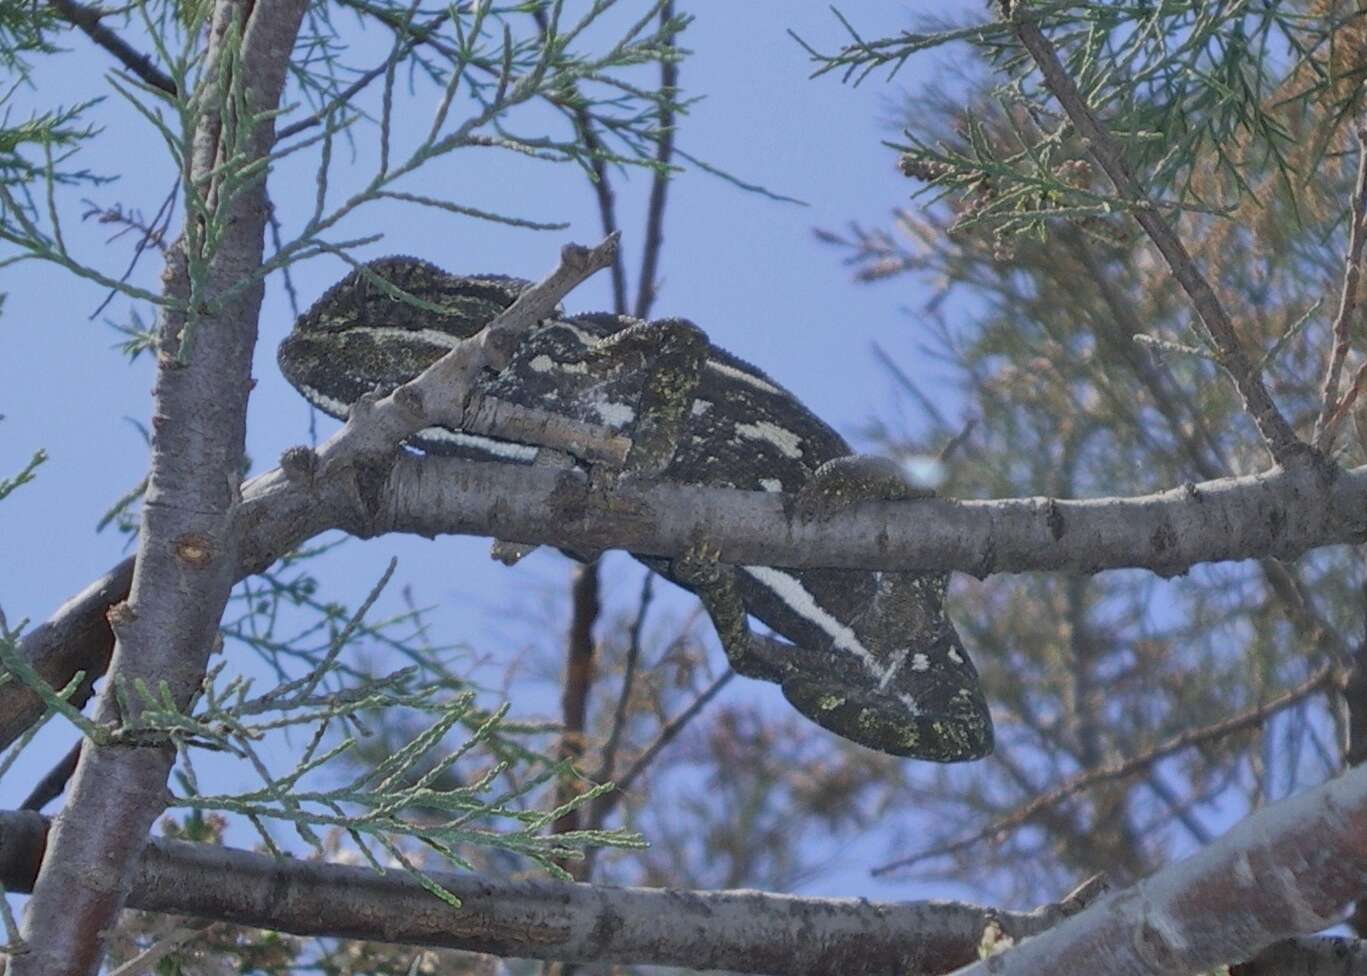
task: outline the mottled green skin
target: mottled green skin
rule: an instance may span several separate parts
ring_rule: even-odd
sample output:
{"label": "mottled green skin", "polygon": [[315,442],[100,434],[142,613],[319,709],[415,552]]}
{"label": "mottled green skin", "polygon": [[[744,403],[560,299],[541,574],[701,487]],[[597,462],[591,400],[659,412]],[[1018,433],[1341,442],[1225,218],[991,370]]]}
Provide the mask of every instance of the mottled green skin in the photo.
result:
{"label": "mottled green skin", "polygon": [[[700,329],[682,319],[646,323],[623,316],[596,314],[565,318],[557,314],[524,337],[506,368],[479,383],[484,395],[619,429],[632,438],[626,468],[685,483],[793,493],[796,518],[821,518],[864,499],[913,497],[924,493],[908,485],[891,462],[854,458],[839,435],[761,371],[709,343]],[[943,762],[980,758],[992,749],[992,726],[975,672],[943,607],[946,575],[719,565],[703,539],[675,561],[642,558],[649,566],[700,595],[737,672],[777,683],[798,711],[845,738],[884,752]],[[282,371],[316,406],[341,417],[364,393],[387,391],[416,375],[459,340],[473,335],[515,298],[526,282],[497,276],[459,277],[409,257],[376,262],[344,278],[304,315],[279,350]],[[476,459],[531,462],[534,450],[432,428],[413,439],[423,449]],[[789,641],[781,655],[761,655],[747,618],[756,617]],[[395,298],[397,288],[423,301],[421,307]]]}

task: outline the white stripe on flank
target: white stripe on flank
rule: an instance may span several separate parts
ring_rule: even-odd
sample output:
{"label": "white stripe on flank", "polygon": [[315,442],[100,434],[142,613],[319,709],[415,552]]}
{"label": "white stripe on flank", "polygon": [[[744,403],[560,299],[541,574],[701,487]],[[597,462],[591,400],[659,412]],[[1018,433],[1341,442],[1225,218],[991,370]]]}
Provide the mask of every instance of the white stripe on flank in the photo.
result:
{"label": "white stripe on flank", "polygon": [[766,420],[760,420],[752,424],[735,423],[734,428],[738,434],[751,439],[764,440],[772,444],[784,455],[791,458],[801,458],[803,454],[798,436],[778,425]]}
{"label": "white stripe on flank", "polygon": [[[898,659],[886,668],[881,665],[876,656],[862,644],[853,630],[828,613],[795,577],[771,567],[759,566],[742,566],[744,570],[759,582],[772,590],[793,610],[818,627],[830,637],[834,646],[851,652],[857,656],[878,682],[879,691],[884,691],[908,658],[909,648],[902,652]],[[912,717],[920,717],[923,713],[920,703],[907,692],[898,692],[895,697]],[[915,657],[918,665],[925,655],[917,653]]]}
{"label": "white stripe on flank", "polygon": [[864,646],[851,628],[841,622],[818,604],[816,600],[797,578],[771,567],[761,566],[742,566],[748,574],[777,594],[788,607],[819,628],[831,639],[833,645],[856,655],[880,682],[887,674],[875,655]]}
{"label": "white stripe on flank", "polygon": [[760,377],[732,365],[717,360],[709,359],[706,362],[707,367],[731,378],[737,379],[765,392],[776,395],[782,395],[783,391]]}
{"label": "white stripe on flank", "polygon": [[462,447],[477,449],[490,454],[515,460],[530,461],[536,457],[537,449],[531,446],[462,432],[455,432],[443,427],[429,427],[421,430],[415,436],[430,440],[440,441]]}

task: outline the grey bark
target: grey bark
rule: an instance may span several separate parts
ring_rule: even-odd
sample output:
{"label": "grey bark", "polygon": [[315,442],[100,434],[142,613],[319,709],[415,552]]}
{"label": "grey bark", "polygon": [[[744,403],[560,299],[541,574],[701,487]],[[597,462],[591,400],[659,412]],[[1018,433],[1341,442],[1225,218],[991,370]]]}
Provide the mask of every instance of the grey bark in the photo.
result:
{"label": "grey bark", "polygon": [[[274,127],[269,116],[252,129],[245,120],[215,116],[216,92],[235,84],[246,89],[246,111],[263,114],[277,108],[293,43],[306,4],[301,0],[220,0],[214,10],[199,97],[207,108],[194,135],[188,184],[204,193],[207,207],[219,208],[224,228],[213,254],[187,255],[205,262],[192,350],[185,350],[187,321],[179,312],[165,314],[160,325],[150,478],[143,508],[139,547],[127,601],[110,607],[107,615],[117,639],[95,719],[113,731],[137,721],[139,681],[155,692],[161,686],[184,708],[202,682],[207,657],[238,565],[238,482],[242,467],[246,405],[262,290],[260,283],[228,293],[260,268],[267,208],[264,180],[241,188],[220,206],[218,178],[210,175],[236,154],[258,160],[271,149]],[[169,742],[128,737],[82,749],[65,808],[55,824],[22,924],[23,948],[11,958],[12,976],[97,973],[108,933],[116,923],[150,828],[167,804],[166,780],[174,754]],[[167,293],[185,301],[191,296],[186,248],[196,237],[189,232],[169,257],[163,280]],[[241,31],[237,79],[231,78],[236,32]]]}
{"label": "grey bark", "polygon": [[[401,872],[380,875],[367,868],[269,857],[255,852],[155,838],[143,850],[128,900],[128,906],[307,935],[325,935],[493,953],[501,956],[568,961],[666,965],[797,976],[843,976],[860,973],[930,974],[946,972],[975,959],[984,928],[994,919],[1010,937],[1023,938],[1048,929],[1065,912],[1054,905],[1035,912],[1009,912],[952,902],[879,903],[861,899],[806,898],[753,891],[696,892],[545,881],[509,881],[445,871],[429,875],[464,903],[455,911]],[[35,813],[0,813],[0,881],[11,891],[27,890],[35,866],[31,852],[41,850],[47,821]]]}
{"label": "grey bark", "polygon": [[[720,548],[722,560],[754,564],[880,568],[956,569],[972,573],[1042,571],[1097,572],[1109,568],[1141,567],[1172,575],[1200,562],[1250,558],[1273,554],[1287,559],[1319,546],[1367,540],[1367,467],[1344,471],[1312,465],[1190,485],[1149,496],[1079,500],[1036,498],[966,501],[944,499],[867,503],[822,522],[803,523],[787,515],[783,496],[625,479],[611,493],[590,494],[586,478],[574,472],[401,454],[333,466],[324,474],[313,451],[291,451],[285,466],[254,479],[243,488],[237,578],[259,571],[294,547],[323,531],[339,527],[364,538],[389,531],[493,535],[511,541],[548,544],[585,552],[610,547],[663,556],[679,552],[701,531]],[[102,673],[112,639],[102,616],[122,595],[129,568],[125,562],[76,597],[21,642],[21,652],[52,686],[61,687],[82,667],[94,676]],[[40,713],[37,698],[13,681],[0,689],[0,747],[13,741]]]}
{"label": "grey bark", "polygon": [[1166,867],[1128,889],[1107,896],[1045,934],[960,971],[960,976],[1103,972],[1110,976],[1150,976],[1207,971],[1221,964],[1248,958],[1281,939],[1314,933],[1337,921],[1343,909],[1367,888],[1367,767],[1358,767],[1327,783],[1258,811],[1192,857]]}

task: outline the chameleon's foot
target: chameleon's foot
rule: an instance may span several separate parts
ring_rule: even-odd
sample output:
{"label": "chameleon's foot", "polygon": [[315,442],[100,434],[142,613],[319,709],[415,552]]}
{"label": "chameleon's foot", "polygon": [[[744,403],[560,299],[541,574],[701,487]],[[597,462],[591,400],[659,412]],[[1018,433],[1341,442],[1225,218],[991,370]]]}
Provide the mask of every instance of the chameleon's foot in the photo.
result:
{"label": "chameleon's foot", "polygon": [[625,464],[626,470],[647,475],[660,475],[669,465],[679,444],[708,353],[709,343],[705,332],[687,320],[671,318],[629,328],[604,346],[646,344],[647,375],[639,399],[637,416],[631,436],[632,445]]}
{"label": "chameleon's foot", "polygon": [[934,497],[934,490],[910,483],[900,465],[890,459],[872,455],[851,455],[832,459],[821,465],[799,492],[796,504],[797,513],[801,521],[824,520],[856,503],[871,500],[894,500]]}
{"label": "chameleon's foot", "polygon": [[895,677],[885,687],[862,679],[865,675],[852,671],[848,674],[824,676],[805,672],[792,673],[780,684],[785,697],[798,711],[821,726],[845,738],[875,750],[894,755],[944,763],[981,759],[992,751],[994,740],[992,720],[977,679],[960,680],[952,673],[923,674],[908,680]]}
{"label": "chameleon's foot", "polygon": [[518,543],[495,540],[492,544],[490,550],[490,557],[508,566],[515,565],[528,555],[538,549],[539,545]]}
{"label": "chameleon's foot", "polygon": [[668,575],[679,583],[699,593],[710,593],[725,584],[725,577],[734,572],[731,567],[722,565],[719,560],[720,549],[704,538],[697,538],[692,541],[686,549],[671,561]]}

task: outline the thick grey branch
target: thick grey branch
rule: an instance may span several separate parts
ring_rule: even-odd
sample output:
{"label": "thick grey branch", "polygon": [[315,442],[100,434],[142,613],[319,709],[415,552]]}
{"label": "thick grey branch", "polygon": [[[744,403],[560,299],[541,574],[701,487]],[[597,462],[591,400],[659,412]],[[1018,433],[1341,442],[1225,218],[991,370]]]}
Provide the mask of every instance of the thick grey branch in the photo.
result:
{"label": "thick grey branch", "polygon": [[[968,501],[937,499],[863,504],[823,522],[802,523],[787,513],[782,495],[624,479],[615,490],[592,491],[582,472],[403,455],[381,459],[377,469],[344,465],[324,476],[315,453],[301,448],[288,454],[285,467],[262,475],[244,487],[238,579],[259,571],[299,544],[328,529],[342,528],[363,537],[390,531],[492,535],[501,539],[588,551],[615,547],[664,557],[682,551],[700,531],[719,547],[723,559],[735,563],[887,569],[955,569],[971,573],[1046,571],[1092,572],[1133,566],[1173,574],[1200,562],[1279,556],[1289,559],[1316,547],[1367,541],[1367,467],[1342,472],[1313,465],[1191,485],[1149,496],[1084,500],[1038,498]],[[126,594],[132,565],[126,562],[66,604],[21,642],[24,656],[52,686],[63,687],[79,668],[87,671],[87,684],[103,673],[112,642],[103,613]],[[39,715],[37,698],[17,682],[0,685],[0,747],[11,741]]]}
{"label": "thick grey branch", "polygon": [[1130,888],[1107,897],[1043,935],[1024,942],[998,956],[960,971],[960,976],[1010,976],[1048,972],[1072,973],[1149,974],[1208,971],[1219,965],[1246,958],[1280,939],[1315,932],[1335,922],[1344,906],[1360,895],[1367,880],[1367,767],[1359,767],[1319,787],[1256,812],[1192,858],[1168,866]]}
{"label": "thick grey branch", "polygon": [[[988,920],[995,920],[1010,937],[1025,938],[1057,922],[1058,910],[1016,913],[951,902],[876,903],[863,899],[806,898],[749,891],[694,892],[681,890],[613,887],[549,881],[508,881],[467,874],[432,872],[431,877],[462,900],[463,908],[454,911],[400,871],[380,875],[366,868],[270,857],[264,854],[156,838],[145,848],[127,903],[132,907],[309,935],[325,935],[486,952],[502,956],[582,962],[661,965],[802,976],[866,973],[941,974],[973,960]],[[10,892],[29,890],[48,822],[33,812],[0,812],[0,880]]]}
{"label": "thick grey branch", "polygon": [[1170,576],[1197,563],[1274,556],[1291,558],[1320,545],[1357,543],[1367,538],[1367,466],[1345,472],[1309,466],[1194,484],[1147,496],[1077,500],[1030,498],[972,501],[933,499],[859,504],[824,521],[803,522],[790,512],[790,500],[781,495],[623,478],[612,492],[591,490],[587,477],[570,469],[526,469],[405,455],[396,462],[373,530],[441,534],[490,534],[514,542],[551,544],[580,551],[619,548],[646,555],[671,556],[701,535],[717,546],[724,563],[908,570],[956,570],[979,576],[1002,572],[1061,571],[1092,573],[1107,569],[1144,568]]}
{"label": "thick grey branch", "polygon": [[[212,245],[199,233],[208,225],[191,220],[181,241],[169,252],[163,285],[178,302],[163,310],[158,340],[151,469],[142,514],[138,553],[127,600],[108,609],[117,640],[95,720],[111,727],[136,722],[140,699],[118,693],[145,684],[185,708],[203,681],[207,657],[238,567],[238,477],[242,468],[246,406],[262,291],[261,285],[239,286],[260,265],[267,206],[262,178],[227,187],[223,159],[249,162],[265,158],[274,142],[273,121],[304,6],[304,0],[217,0],[196,96],[217,107],[198,117],[186,180],[222,227]],[[10,960],[11,976],[97,973],[150,828],[166,807],[166,780],[175,753],[168,742],[133,745],[91,741],[81,751],[64,812],[53,832],[22,925],[25,950]],[[177,310],[194,305],[195,320]]]}

